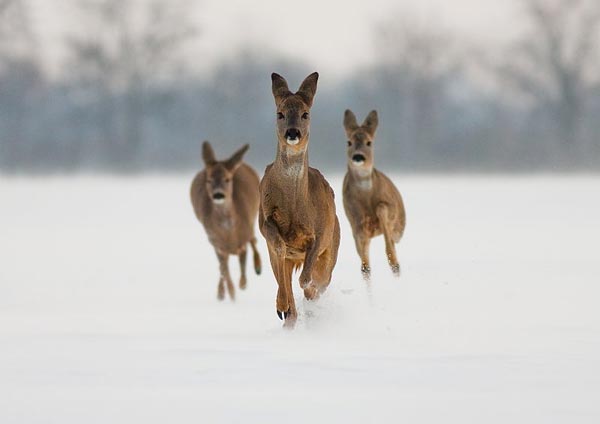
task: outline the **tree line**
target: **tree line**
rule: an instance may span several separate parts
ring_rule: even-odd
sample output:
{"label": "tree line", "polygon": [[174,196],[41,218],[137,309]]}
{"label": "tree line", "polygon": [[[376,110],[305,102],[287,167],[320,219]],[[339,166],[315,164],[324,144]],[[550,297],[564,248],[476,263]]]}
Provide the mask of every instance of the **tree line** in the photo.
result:
{"label": "tree line", "polygon": [[[190,20],[184,2],[117,0],[71,0],[82,30],[73,32],[64,41],[66,57],[58,77],[48,75],[42,59],[43,43],[37,38],[28,0],[0,0],[0,172],[113,171],[122,172],[191,170],[200,166],[199,142],[208,138],[223,155],[246,142],[250,143],[249,161],[263,167],[275,153],[274,108],[270,87],[270,73],[275,70],[295,82],[313,70],[309,64],[282,58],[251,45],[240,48],[236,55],[217,65],[207,77],[193,72],[184,54],[186,45],[203,34]],[[425,26],[391,16],[373,29],[373,47],[377,60],[370,66],[358,68],[342,79],[330,80],[323,74],[313,109],[311,159],[313,163],[341,169],[345,166],[345,138],[341,123],[344,109],[351,108],[362,116],[375,107],[379,111],[381,124],[376,141],[376,163],[389,170],[416,171],[599,170],[600,162],[600,3],[594,0],[518,0],[526,28],[511,42],[499,47],[473,45],[439,26]]]}

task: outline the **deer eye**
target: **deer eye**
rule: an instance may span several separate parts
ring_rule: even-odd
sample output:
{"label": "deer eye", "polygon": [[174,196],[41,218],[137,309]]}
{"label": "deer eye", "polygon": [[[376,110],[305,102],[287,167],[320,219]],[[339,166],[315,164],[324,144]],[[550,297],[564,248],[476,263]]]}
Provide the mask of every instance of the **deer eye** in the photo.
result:
{"label": "deer eye", "polygon": [[368,145],[366,146],[371,146],[372,142],[370,141],[369,140],[366,144]]}
{"label": "deer eye", "polygon": [[348,140],[347,143],[348,146],[350,147],[352,144],[352,142]]}
{"label": "deer eye", "polygon": [[284,114],[280,112],[277,113],[277,118],[280,120],[284,119]]}
{"label": "deer eye", "polygon": [[309,116],[308,112],[304,112],[302,115],[302,119],[306,120],[307,118],[308,120]]}

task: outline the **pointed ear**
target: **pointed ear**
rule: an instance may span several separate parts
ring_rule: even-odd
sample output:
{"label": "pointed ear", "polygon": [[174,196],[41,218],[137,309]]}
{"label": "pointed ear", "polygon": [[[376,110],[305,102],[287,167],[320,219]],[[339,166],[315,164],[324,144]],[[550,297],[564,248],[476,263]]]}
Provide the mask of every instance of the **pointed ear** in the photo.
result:
{"label": "pointed ear", "polygon": [[215,155],[211,145],[208,141],[204,141],[202,145],[202,157],[206,165],[210,166],[217,162],[216,161]]}
{"label": "pointed ear", "polygon": [[347,109],[344,114],[344,119],[343,124],[346,131],[347,136],[350,137],[351,133],[355,131],[358,127],[358,125],[355,114],[351,111],[352,110]]}
{"label": "pointed ear", "polygon": [[375,134],[378,124],[378,115],[376,110],[372,110],[367,116],[365,120],[362,125],[363,128],[374,138]]}
{"label": "pointed ear", "polygon": [[317,82],[319,75],[316,71],[305,78],[296,94],[301,96],[310,108],[313,102],[314,97],[316,93],[317,87]]}
{"label": "pointed ear", "polygon": [[272,73],[271,77],[272,81],[272,92],[275,99],[276,106],[287,97],[292,94],[290,93],[287,82],[283,77],[276,73]]}
{"label": "pointed ear", "polygon": [[230,158],[225,161],[225,165],[227,169],[231,172],[235,172],[242,162],[243,157],[246,152],[249,148],[249,144],[245,144],[245,145],[235,152]]}

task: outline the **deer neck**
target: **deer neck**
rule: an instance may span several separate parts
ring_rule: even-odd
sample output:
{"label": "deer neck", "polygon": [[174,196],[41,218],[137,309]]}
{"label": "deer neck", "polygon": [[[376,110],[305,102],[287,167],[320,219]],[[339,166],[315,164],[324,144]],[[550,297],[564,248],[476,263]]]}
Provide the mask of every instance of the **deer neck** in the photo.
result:
{"label": "deer neck", "polygon": [[226,203],[218,205],[214,204],[212,205],[213,211],[213,215],[221,227],[226,228],[231,228],[235,225],[236,217],[233,211],[232,199],[229,199]]}
{"label": "deer neck", "polygon": [[348,170],[350,175],[352,179],[355,183],[358,188],[364,190],[371,190],[373,186],[373,167],[365,168],[358,168],[352,165],[348,165]]}
{"label": "deer neck", "polygon": [[308,148],[301,152],[294,152],[286,147],[279,145],[274,166],[277,172],[282,178],[282,183],[290,190],[289,195],[296,197],[300,197],[305,200],[308,195]]}

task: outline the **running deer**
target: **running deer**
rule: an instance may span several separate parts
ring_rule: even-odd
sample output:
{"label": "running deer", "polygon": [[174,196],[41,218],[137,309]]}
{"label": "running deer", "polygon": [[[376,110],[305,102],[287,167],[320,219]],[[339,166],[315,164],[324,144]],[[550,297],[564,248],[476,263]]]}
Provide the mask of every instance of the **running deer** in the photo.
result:
{"label": "running deer", "polygon": [[277,314],[284,322],[284,327],[293,328],[298,317],[292,288],[292,272],[304,265],[298,281],[307,300],[317,299],[326,289],[329,284],[336,261],[340,239],[340,229],[335,207],[333,190],[319,171],[308,166],[308,153],[310,118],[310,111],[317,88],[318,73],[314,72],[305,79],[296,93],[290,92],[286,80],[276,73],[272,73],[272,90],[277,111],[276,115],[277,151],[275,161],[266,168],[260,187],[259,228],[267,242],[271,265],[278,284],[276,303]]}
{"label": "running deer", "polygon": [[259,203],[259,177],[251,167],[243,162],[242,158],[249,146],[245,145],[226,160],[218,162],[209,141],[205,141],[202,146],[202,155],[206,167],[195,176],[191,188],[191,201],[197,218],[203,225],[210,241],[214,248],[220,264],[220,276],[218,286],[218,300],[224,300],[226,287],[231,299],[235,301],[235,291],[229,271],[228,262],[229,255],[238,255],[241,272],[239,288],[246,289],[246,266],[247,244],[250,243],[253,253],[254,268],[257,275],[261,273],[261,260],[257,250],[254,229]]}
{"label": "running deer", "polygon": [[362,274],[366,282],[370,280],[369,246],[371,238],[383,234],[388,262],[395,276],[400,276],[400,266],[396,257],[395,243],[399,242],[404,232],[406,220],[402,197],[390,179],[381,172],[374,168],[374,161],[373,144],[378,123],[378,116],[375,110],[369,113],[362,125],[358,125],[355,115],[351,110],[345,110],[344,125],[348,140],[348,170],[343,181],[343,201],[345,212],[351,225],[357,251],[362,262],[361,267]]}

